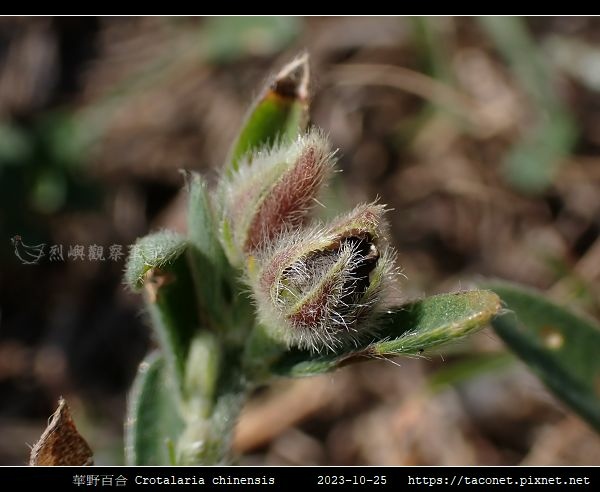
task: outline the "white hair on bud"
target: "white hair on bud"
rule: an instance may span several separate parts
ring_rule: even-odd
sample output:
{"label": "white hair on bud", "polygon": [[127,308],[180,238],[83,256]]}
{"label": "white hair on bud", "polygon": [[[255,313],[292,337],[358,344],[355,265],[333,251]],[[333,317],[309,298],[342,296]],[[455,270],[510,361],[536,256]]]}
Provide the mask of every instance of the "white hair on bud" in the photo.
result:
{"label": "white hair on bud", "polygon": [[[261,269],[254,275],[249,275],[260,320],[277,338],[292,346],[317,352],[332,351],[348,346],[357,346],[376,332],[375,319],[382,310],[396,272],[394,265],[395,255],[378,226],[383,224],[381,217],[385,209],[381,206],[372,204],[357,207],[354,212],[341,217],[327,227],[320,224],[301,230],[285,230],[274,241],[257,251],[256,260]],[[368,234],[367,229],[376,232]],[[341,232],[336,227],[344,228]]]}
{"label": "white hair on bud", "polygon": [[240,264],[244,255],[251,253],[273,239],[283,230],[289,227],[297,228],[301,226],[308,212],[314,205],[314,200],[321,187],[334,168],[335,158],[327,138],[321,130],[311,130],[291,143],[279,143],[269,150],[256,152],[240,162],[239,169],[231,174],[222,176],[218,192],[221,211],[221,227],[227,226],[231,232],[231,244],[224,244],[228,256],[233,264]]}

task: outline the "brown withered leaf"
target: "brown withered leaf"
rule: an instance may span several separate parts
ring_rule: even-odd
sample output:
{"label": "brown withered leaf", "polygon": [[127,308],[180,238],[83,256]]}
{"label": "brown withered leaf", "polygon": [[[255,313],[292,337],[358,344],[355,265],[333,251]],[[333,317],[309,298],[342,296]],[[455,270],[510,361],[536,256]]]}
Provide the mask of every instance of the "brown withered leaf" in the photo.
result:
{"label": "brown withered leaf", "polygon": [[144,285],[148,298],[151,303],[156,303],[159,296],[159,292],[161,288],[174,282],[176,276],[169,272],[162,270],[158,267],[154,267],[146,272],[144,275]]}
{"label": "brown withered leaf", "polygon": [[40,440],[32,447],[29,466],[74,466],[93,465],[93,454],[91,448],[79,433],[71,416],[66,400],[61,397],[58,406]]}

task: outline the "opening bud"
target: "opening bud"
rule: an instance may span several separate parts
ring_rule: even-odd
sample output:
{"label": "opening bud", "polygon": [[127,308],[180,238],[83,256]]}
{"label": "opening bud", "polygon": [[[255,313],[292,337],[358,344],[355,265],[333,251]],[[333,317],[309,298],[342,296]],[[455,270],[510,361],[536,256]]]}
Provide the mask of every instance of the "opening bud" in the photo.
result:
{"label": "opening bud", "polygon": [[283,233],[273,246],[258,253],[256,257],[256,271],[249,271],[260,320],[274,338],[285,341],[288,345],[313,351],[332,350],[354,344],[373,334],[374,318],[382,306],[386,291],[390,287],[395,255],[386,240],[386,225],[383,217],[385,210],[384,205],[366,204],[324,226],[319,226],[292,233]]}

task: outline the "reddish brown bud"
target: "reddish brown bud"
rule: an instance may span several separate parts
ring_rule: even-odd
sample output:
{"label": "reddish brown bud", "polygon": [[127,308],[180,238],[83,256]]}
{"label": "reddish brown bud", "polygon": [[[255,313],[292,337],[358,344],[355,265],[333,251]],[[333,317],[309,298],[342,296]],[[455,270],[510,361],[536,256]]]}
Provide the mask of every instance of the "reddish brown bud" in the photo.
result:
{"label": "reddish brown bud", "polygon": [[231,177],[226,177],[221,187],[223,200],[222,238],[228,257],[233,264],[241,265],[244,256],[257,250],[265,243],[274,239],[284,230],[301,226],[322,184],[332,168],[334,160],[329,144],[323,135],[317,132],[310,132],[288,147],[278,147],[273,150],[258,154],[248,161],[241,163],[238,171]]}
{"label": "reddish brown bud", "polygon": [[326,227],[314,227],[294,233],[282,234],[273,246],[257,254],[258,270],[249,273],[261,322],[275,338],[285,341],[288,345],[318,351],[324,349],[334,350],[349,343],[355,343],[372,332],[374,315],[378,310],[393,267],[393,253],[387,245],[383,218],[384,206],[371,204],[360,206],[351,213],[339,218]]}

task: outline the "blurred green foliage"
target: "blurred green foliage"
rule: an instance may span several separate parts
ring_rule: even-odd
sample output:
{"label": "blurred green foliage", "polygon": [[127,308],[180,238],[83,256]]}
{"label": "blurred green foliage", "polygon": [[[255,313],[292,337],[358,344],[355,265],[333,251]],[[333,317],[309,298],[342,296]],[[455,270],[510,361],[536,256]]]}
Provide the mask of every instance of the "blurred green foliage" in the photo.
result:
{"label": "blurred green foliage", "polygon": [[531,127],[524,129],[522,138],[515,143],[506,158],[505,167],[508,178],[513,185],[525,192],[538,193],[547,189],[552,183],[564,158],[569,154],[575,142],[577,133],[573,118],[564,105],[556,88],[556,76],[543,51],[533,40],[522,18],[488,16],[479,18],[480,24],[494,43],[496,48],[508,62],[516,79],[528,96],[534,113],[534,120]]}
{"label": "blurred green foliage", "polygon": [[234,17],[213,17],[206,19],[201,31],[205,53],[209,60],[218,63],[230,63],[250,55],[270,56],[279,52],[291,43],[300,34],[302,27],[302,22],[300,18],[275,16],[271,17],[250,16]]}

